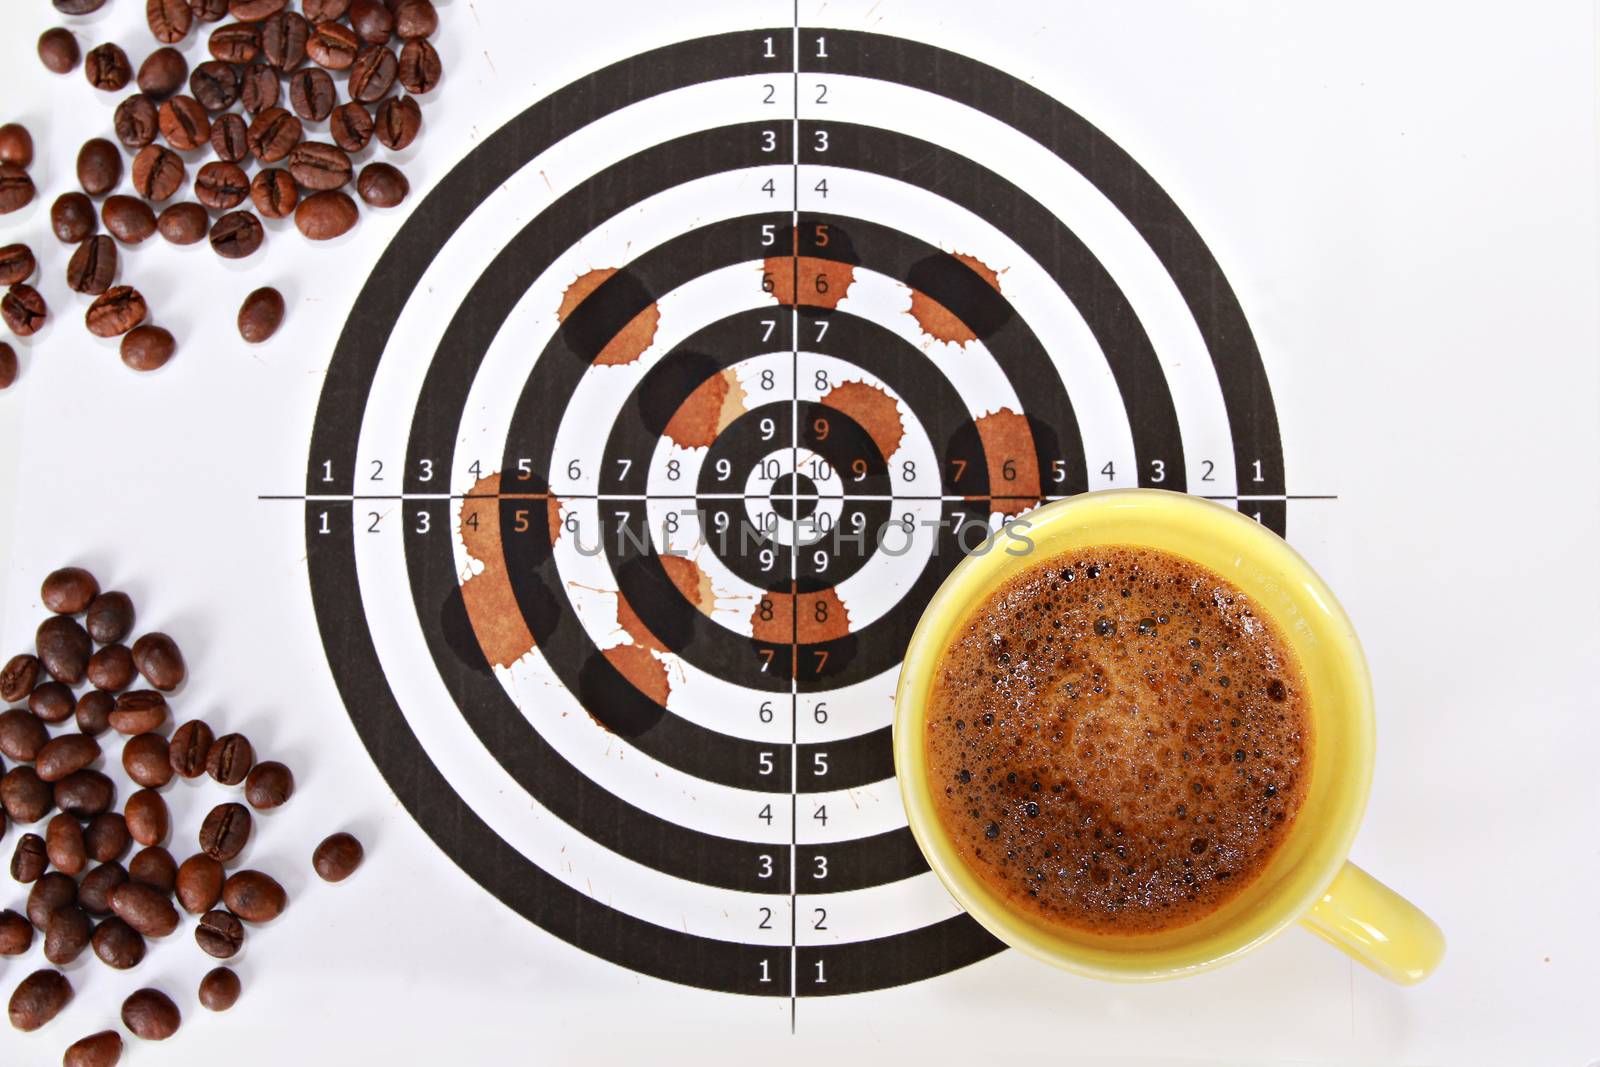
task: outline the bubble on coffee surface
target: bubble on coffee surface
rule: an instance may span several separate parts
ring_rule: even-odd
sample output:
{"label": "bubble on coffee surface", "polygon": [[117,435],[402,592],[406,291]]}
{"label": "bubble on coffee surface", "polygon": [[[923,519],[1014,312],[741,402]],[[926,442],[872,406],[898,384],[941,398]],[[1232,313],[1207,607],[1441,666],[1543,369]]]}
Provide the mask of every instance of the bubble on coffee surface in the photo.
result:
{"label": "bubble on coffee surface", "polygon": [[1041,562],[997,589],[965,622],[941,658],[929,709],[926,744],[938,813],[963,859],[1002,898],[1048,922],[1103,933],[1146,933],[1184,925],[1208,915],[1251,883],[1286,836],[1304,796],[1311,744],[1309,713],[1297,664],[1275,624],[1224,579],[1189,560],[1147,548],[1116,546]]}

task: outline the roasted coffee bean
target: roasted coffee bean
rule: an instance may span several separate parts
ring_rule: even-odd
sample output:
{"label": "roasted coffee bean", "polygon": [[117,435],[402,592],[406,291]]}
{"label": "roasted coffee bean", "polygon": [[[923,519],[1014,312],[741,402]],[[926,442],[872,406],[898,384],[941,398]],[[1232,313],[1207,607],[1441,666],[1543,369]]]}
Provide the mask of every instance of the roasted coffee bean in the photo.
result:
{"label": "roasted coffee bean", "polygon": [[28,337],[38,332],[43,326],[48,316],[48,308],[42,296],[30,285],[19,283],[11,287],[0,301],[0,317],[17,337]]}
{"label": "roasted coffee bean", "polygon": [[95,739],[81,734],[63,734],[48,741],[39,751],[35,766],[36,771],[42,780],[53,783],[93,763],[101,754],[100,745]]}
{"label": "roasted coffee bean", "polygon": [[370,206],[382,208],[392,208],[403,202],[409,193],[409,184],[401,171],[387,163],[378,162],[367,165],[361,173],[357,185],[361,197]]}
{"label": "roasted coffee bean", "polygon": [[224,910],[217,909],[206,912],[196,926],[195,935],[196,942],[201,949],[213,958],[228,959],[236,955],[242,946],[245,936],[245,930],[238,917]]}
{"label": "roasted coffee bean", "polygon": [[255,765],[246,779],[245,788],[246,801],[258,811],[269,810],[280,806],[289,800],[294,790],[294,778],[289,768],[279,761],[265,761]]}
{"label": "roasted coffee bean", "polygon": [[181,41],[189,32],[193,19],[188,0],[146,0],[146,18],[152,35],[161,43],[170,45]]}
{"label": "roasted coffee bean", "polygon": [[114,915],[98,924],[91,938],[91,946],[96,956],[106,965],[114,969],[123,970],[134,968],[144,958],[146,951],[145,940],[136,930],[120,917]]}
{"label": "roasted coffee bean", "polygon": [[283,297],[275,288],[264,287],[251,292],[243,303],[237,316],[237,324],[240,335],[247,343],[258,344],[267,341],[276,333],[284,318],[285,308]]}
{"label": "roasted coffee bean", "polygon": [[431,0],[400,0],[394,6],[395,30],[396,35],[405,40],[429,37],[437,30],[438,24],[437,12]]}
{"label": "roasted coffee bean", "polygon": [[114,241],[108,236],[101,235],[87,239],[75,251],[69,261],[67,272],[67,282],[70,288],[82,294],[97,295],[106,292],[115,279],[118,261],[118,253]]}
{"label": "roasted coffee bean", "polygon": [[339,148],[348,153],[355,153],[364,149],[372,138],[374,127],[372,116],[363,105],[357,102],[350,102],[335,108],[330,118],[330,137]]}
{"label": "roasted coffee bean", "polygon": [[39,835],[31,832],[20,836],[16,844],[10,863],[10,873],[12,878],[20,883],[27,884],[37,881],[45,872],[49,863],[45,840]]}
{"label": "roasted coffee bean", "polygon": [[174,892],[178,865],[169,851],[159,846],[150,846],[140,850],[131,859],[128,865],[129,880],[142,883],[169,895]]}
{"label": "roasted coffee bean", "polygon": [[0,956],[17,956],[25,954],[31,947],[34,935],[33,928],[23,916],[10,908],[0,912]]}
{"label": "roasted coffee bean", "polygon": [[116,1067],[122,1058],[123,1044],[121,1036],[115,1030],[106,1030],[81,1038],[68,1047],[63,1057],[63,1067]]}
{"label": "roasted coffee bean", "polygon": [[102,206],[102,219],[108,232],[123,244],[136,245],[149,238],[155,231],[155,214],[149,204],[139,198],[121,195],[108,196]]}
{"label": "roasted coffee bean", "polygon": [[347,88],[354,100],[370,104],[381,100],[393,85],[397,76],[398,65],[395,55],[386,45],[364,45],[351,68]]}
{"label": "roasted coffee bean", "polygon": [[159,845],[168,837],[170,830],[170,815],[165,801],[159,792],[146,788],[136,792],[127,799],[123,812],[130,835],[137,843],[147,846]]}
{"label": "roasted coffee bean", "polygon": [[162,136],[172,148],[182,151],[194,150],[208,143],[211,130],[211,120],[204,107],[192,97],[179,94],[164,102],[158,110],[158,122]]}
{"label": "roasted coffee bean", "polygon": [[260,21],[285,9],[288,0],[229,0],[228,9],[233,18],[251,22]]}
{"label": "roasted coffee bean", "polygon": [[352,29],[338,22],[320,22],[312,27],[305,46],[306,55],[315,63],[328,70],[341,71],[350,69],[362,42]]}
{"label": "roasted coffee bean", "polygon": [[228,1010],[236,1003],[241,991],[241,983],[237,974],[228,967],[217,967],[206,974],[202,979],[199,987],[198,998],[203,1007],[210,1011],[219,1012]]}
{"label": "roasted coffee bean", "polygon": [[88,913],[79,905],[69,905],[58,909],[50,916],[44,934],[44,956],[49,962],[58,966],[65,966],[75,961],[91,941],[92,926]]}
{"label": "roasted coffee bean", "polygon": [[170,243],[182,246],[195,244],[206,238],[210,223],[207,213],[197,204],[190,202],[180,202],[167,207],[159,216],[157,222],[158,232]]}
{"label": "roasted coffee bean", "polygon": [[0,714],[0,753],[16,761],[33,761],[49,739],[49,735],[42,721],[30,712],[21,708],[12,708]]}
{"label": "roasted coffee bean", "polygon": [[220,898],[225,874],[221,863],[207,854],[197,853],[184,861],[178,868],[175,887],[177,898],[184,910],[193,915],[202,914],[214,908]]}
{"label": "roasted coffee bean", "polygon": [[182,53],[175,48],[165,47],[155,51],[141,64],[136,80],[141,92],[156,100],[163,99],[179,91],[185,84],[189,75],[188,65]]}
{"label": "roasted coffee bean", "polygon": [[132,78],[132,69],[126,53],[115,43],[106,43],[96,47],[87,54],[84,61],[85,74],[90,84],[97,89],[109,92],[120,92]]}
{"label": "roasted coffee bean", "polygon": [[159,132],[157,109],[150,97],[140,93],[127,97],[118,106],[113,115],[113,127],[118,140],[128,149],[137,149],[151,144]]}
{"label": "roasted coffee bean", "polygon": [[106,338],[120,336],[143,322],[148,310],[142,295],[129,286],[117,286],[108,290],[93,302],[86,313],[86,323],[89,331],[97,337]]}
{"label": "roasted coffee bean", "polygon": [[42,781],[31,766],[18,766],[10,769],[4,776],[0,776],[0,804],[11,821],[20,824],[29,824],[39,821],[48,813],[52,805],[52,791],[50,785]]}
{"label": "roasted coffee bean", "polygon": [[184,778],[193,779],[205,772],[207,757],[213,742],[213,732],[203,720],[191,720],[178,727],[169,741],[169,754],[171,765],[175,773]]}
{"label": "roasted coffee bean", "polygon": [[85,626],[92,639],[101,644],[111,644],[123,641],[131,632],[135,615],[131,598],[119,591],[100,592],[86,608]]}
{"label": "roasted coffee bean", "polygon": [[295,219],[297,227],[303,235],[312,240],[320,241],[333,239],[343,235],[353,228],[358,219],[359,213],[354,201],[345,193],[336,190],[317,193],[301,201],[296,210]]}
{"label": "roasted coffee bean", "polygon": [[386,147],[393,151],[400,151],[410,146],[420,132],[422,117],[420,106],[415,99],[408,96],[388,98],[379,107],[375,124],[378,140]]}
{"label": "roasted coffee bean", "polygon": [[34,147],[31,135],[25,126],[15,123],[0,124],[0,162],[9,163],[25,169],[30,167],[34,158]]}
{"label": "roasted coffee bean", "polygon": [[252,826],[252,818],[248,808],[240,804],[231,802],[218,805],[211,810],[203,821],[198,837],[200,848],[205,854],[225,863],[235,859],[248,842]]}
{"label": "roasted coffee bean", "polygon": [[289,84],[289,96],[292,108],[302,119],[319,122],[327,120],[337,102],[337,92],[331,77],[326,71],[315,68],[305,68],[292,75]]}
{"label": "roasted coffee bean", "polygon": [[312,862],[317,874],[326,882],[340,882],[352,875],[364,859],[364,850],[359,840],[349,833],[338,832],[324,839],[314,851]]}
{"label": "roasted coffee bean", "polygon": [[203,165],[195,180],[195,196],[203,206],[213,211],[224,212],[236,207],[248,198],[250,190],[250,179],[244,170],[235,163],[216,161]]}
{"label": "roasted coffee bean", "polygon": [[300,186],[314,192],[340,188],[351,180],[353,168],[348,155],[334,145],[317,142],[305,142],[296,147],[288,158],[288,170]]}
{"label": "roasted coffee bean", "polygon": [[11,285],[26,281],[31,278],[37,266],[37,262],[33,252],[27,245],[18,243],[0,247],[0,285]]}
{"label": "roasted coffee bean", "polygon": [[217,22],[228,15],[228,5],[227,0],[189,0],[195,19],[204,22]]}
{"label": "roasted coffee bean", "polygon": [[176,1004],[165,994],[152,988],[144,988],[136,991],[124,1000],[121,1011],[121,1018],[125,1027],[136,1036],[144,1040],[157,1041],[166,1040],[176,1033],[181,1024],[181,1016]]}
{"label": "roasted coffee bean", "polygon": [[45,839],[47,856],[52,866],[63,873],[75,877],[83,872],[88,860],[81,827],[75,818],[63,813],[52,817],[46,827]]}
{"label": "roasted coffee bean", "polygon": [[115,787],[112,781],[102,773],[89,769],[83,769],[54,784],[53,797],[56,806],[69,813],[85,819],[109,810],[115,798]]}
{"label": "roasted coffee bean", "polygon": [[163,937],[173,932],[179,922],[179,915],[166,894],[147,884],[132,880],[130,875],[130,880],[111,891],[110,902],[114,913],[136,931],[146,937]]}
{"label": "roasted coffee bean", "polygon": [[302,136],[302,125],[300,119],[280,108],[273,107],[262,111],[250,125],[247,135],[251,151],[261,163],[272,163],[284,159],[300,143]]}
{"label": "roasted coffee bean", "polygon": [[[38,683],[42,667],[36,656],[29,654],[18,654],[10,659],[0,671],[0,699],[7,703],[15,704],[23,701]],[[13,757],[30,759],[33,757]],[[2,746],[0,751],[6,751]]]}
{"label": "roasted coffee bean", "polygon": [[57,615],[42,622],[35,633],[36,652],[45,670],[56,680],[70,686],[83,682],[92,646],[89,636],[82,626],[69,616]]}
{"label": "roasted coffee bean", "polygon": [[242,65],[253,61],[261,52],[260,32],[257,26],[245,23],[232,23],[217,28],[211,32],[208,42],[208,48],[212,56],[220,62]]}
{"label": "roasted coffee bean", "polygon": [[15,351],[9,343],[0,340],[0,392],[9,388],[15,383],[18,372],[18,362]]}
{"label": "roasted coffee bean", "polygon": [[29,710],[42,721],[52,724],[62,722],[72,716],[75,706],[70,688],[61,682],[48,681],[36,687],[29,697]]}
{"label": "roasted coffee bean", "polygon": [[91,689],[78,698],[74,710],[74,716],[80,732],[86,735],[96,737],[109,729],[109,716],[114,709],[115,697],[111,693],[98,689]]}
{"label": "roasted coffee bean", "polygon": [[78,904],[95,917],[102,918],[110,914],[110,894],[118,886],[128,881],[128,875],[120,864],[114,861],[108,861],[90,871],[79,885]]}
{"label": "roasted coffee bean", "polygon": [[9,1021],[19,1031],[30,1032],[40,1029],[58,1015],[73,998],[74,990],[69,980],[58,971],[46,969],[35,971],[22,980],[13,993],[8,1004]]}
{"label": "roasted coffee bean", "polygon": [[191,74],[189,83],[191,95],[209,112],[225,111],[238,100],[241,88],[241,76],[235,67],[216,59],[200,63]]}
{"label": "roasted coffee bean", "polygon": [[246,112],[254,116],[279,104],[281,90],[278,71],[267,65],[259,62],[248,66],[242,74],[241,103]]}
{"label": "roasted coffee bean", "polygon": [[276,168],[262,168],[251,181],[251,201],[257,212],[265,218],[277,219],[286,217],[292,213],[298,202],[299,193],[292,177],[287,171]]}
{"label": "roasted coffee bean", "polygon": [[71,615],[84,612],[101,591],[99,585],[92,573],[83,568],[70,566],[57,569],[48,574],[41,584],[40,600],[48,610],[56,614]]}
{"label": "roasted coffee bean", "polygon": [[30,923],[41,933],[47,928],[49,917],[58,908],[75,904],[77,899],[77,885],[73,878],[65,873],[52,871],[42,875],[33,883],[27,898],[26,911]]}
{"label": "roasted coffee bean", "polygon": [[218,737],[213,743],[207,755],[206,770],[213,779],[224,785],[238,785],[245,779],[254,763],[253,748],[247,738],[240,734],[235,733]]}
{"label": "roasted coffee bean", "polygon": [[113,693],[119,692],[131,685],[137,674],[131,652],[124,646],[117,643],[101,646],[90,658],[86,672],[88,683],[96,688]]}
{"label": "roasted coffee bean", "polygon": [[100,9],[107,0],[52,0],[53,6],[60,12],[70,15],[80,15],[92,13]]}
{"label": "roasted coffee bean", "polygon": [[93,817],[84,830],[85,845],[89,858],[99,863],[104,863],[119,860],[126,851],[131,840],[123,815],[113,812],[105,812]]}
{"label": "roasted coffee bean", "polygon": [[297,12],[283,11],[265,18],[261,24],[262,55],[269,64],[278,71],[289,72],[300,66],[306,59],[310,28],[306,18]]}
{"label": "roasted coffee bean", "polygon": [[133,657],[140,672],[152,687],[163,692],[169,692],[181,685],[186,676],[186,668],[180,649],[174,640],[164,633],[152,632],[140,637],[132,647]]}
{"label": "roasted coffee bean", "polygon": [[81,56],[78,44],[72,33],[64,28],[56,27],[45,31],[38,40],[37,50],[41,61],[46,68],[56,74],[66,74],[75,69],[80,61]]}
{"label": "roasted coffee bean", "polygon": [[305,17],[312,23],[342,19],[350,8],[350,0],[303,0],[303,8]]}
{"label": "roasted coffee bean", "polygon": [[18,210],[31,203],[36,193],[36,188],[29,174],[19,166],[11,163],[0,163],[0,215],[7,214]]}
{"label": "roasted coffee bean", "polygon": [[234,874],[225,881],[223,889],[223,901],[230,912],[247,922],[262,923],[270,921],[282,913],[286,905],[286,895],[281,885],[269,876],[257,870],[244,870]]}
{"label": "roasted coffee bean", "polygon": [[57,239],[64,243],[77,245],[95,233],[99,226],[99,221],[94,204],[86,195],[80,192],[68,192],[59,197],[52,206],[50,214],[52,230]]}
{"label": "roasted coffee bean", "polygon": [[[152,144],[139,151],[134,159],[131,172],[135,191],[146,200],[159,203],[169,199],[179,190],[186,176],[186,169],[182,159],[172,149]],[[156,230],[153,212],[150,218],[150,229],[152,233]]]}
{"label": "roasted coffee bean", "polygon": [[174,774],[171,762],[168,740],[157,733],[144,733],[131,737],[124,745],[121,758],[124,769],[131,779],[140,786],[150,789],[159,789],[170,781]]}
{"label": "roasted coffee bean", "polygon": [[401,51],[398,64],[398,79],[408,92],[418,95],[425,94],[436,88],[442,77],[442,63],[437,52],[430,42],[424,39],[414,39],[406,42]]}
{"label": "roasted coffee bean", "polygon": [[395,28],[394,16],[386,4],[379,0],[353,0],[350,10],[351,25],[362,39],[371,44],[382,45],[388,42]]}
{"label": "roasted coffee bean", "polygon": [[238,211],[223,216],[214,224],[210,233],[210,242],[213,249],[219,256],[229,259],[247,258],[259,249],[264,240],[264,230],[259,220],[248,211]]}
{"label": "roasted coffee bean", "polygon": [[146,324],[135,328],[124,336],[120,345],[120,358],[127,367],[138,372],[149,372],[159,369],[167,363],[175,352],[175,340],[170,331],[158,326]]}
{"label": "roasted coffee bean", "polygon": [[250,150],[248,140],[248,125],[243,117],[235,113],[229,113],[219,117],[213,125],[210,138],[210,145],[221,161],[227,163],[236,163],[248,156]]}

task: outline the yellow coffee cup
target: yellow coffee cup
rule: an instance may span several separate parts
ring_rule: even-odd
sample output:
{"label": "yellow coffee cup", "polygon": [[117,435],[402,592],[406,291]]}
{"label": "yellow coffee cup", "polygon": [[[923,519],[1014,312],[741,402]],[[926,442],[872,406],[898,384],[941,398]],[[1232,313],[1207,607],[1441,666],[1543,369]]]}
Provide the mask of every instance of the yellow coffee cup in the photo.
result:
{"label": "yellow coffee cup", "polygon": [[[894,730],[895,765],[910,826],[930,866],[963,908],[1003,942],[1047,962],[1090,976],[1118,980],[1152,980],[1192,974],[1231,961],[1298,921],[1383,976],[1407,984],[1422,980],[1439,964],[1445,950],[1442,932],[1422,911],[1346,859],[1366,806],[1374,762],[1374,719],[1370,677],[1356,633],[1328,587],[1299,555],[1271,531],[1234,510],[1192,496],[1155,490],[1120,490],[1091,493],[1039,508],[956,567],[931,600],[910,641],[897,688]],[[1153,547],[1192,560],[1225,578],[1276,621],[1303,669],[1312,720],[1311,778],[1302,808],[1285,839],[1256,880],[1218,909],[1192,924],[1149,934],[1099,934],[1051,925],[1011,907],[965,865],[939,821],[930,793],[925,748],[925,717],[937,662],[966,618],[999,584],[1035,563],[1076,549],[1100,544]]]}

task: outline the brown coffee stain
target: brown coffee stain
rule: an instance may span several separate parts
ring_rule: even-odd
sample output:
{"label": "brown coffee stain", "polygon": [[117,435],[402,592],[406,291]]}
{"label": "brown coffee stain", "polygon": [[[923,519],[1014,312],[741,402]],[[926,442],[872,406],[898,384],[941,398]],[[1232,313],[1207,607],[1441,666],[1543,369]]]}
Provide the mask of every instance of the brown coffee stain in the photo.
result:
{"label": "brown coffee stain", "polygon": [[[638,360],[654,341],[658,329],[660,317],[658,305],[653,303],[637,315],[608,342],[594,361],[594,365],[603,366],[624,365]],[[575,279],[565,290],[558,312],[558,320],[564,323],[586,298],[618,272],[618,268],[602,268],[589,271]]]}
{"label": "brown coffee stain", "polygon": [[[691,559],[679,556],[662,556],[661,561],[663,569],[680,594],[699,611],[709,617],[716,606],[715,594],[709,575]],[[644,623],[625,596],[620,591],[616,593],[618,626],[629,635],[634,644],[664,653],[668,651],[667,647]]]}
{"label": "brown coffee stain", "polygon": [[470,621],[483,653],[492,666],[509,667],[535,648],[535,640],[526,625],[509,580],[500,531],[500,503],[501,499],[528,500],[531,508],[541,501],[545,506],[548,533],[553,545],[561,533],[560,500],[545,494],[500,494],[500,474],[496,472],[477,481],[458,510],[458,528],[468,555],[484,568],[461,583],[461,592]]}
{"label": "brown coffee stain", "polygon": [[734,369],[728,368],[702,382],[685,400],[669,421],[663,433],[682,448],[708,448],[731,422],[745,411],[746,394]]}
{"label": "brown coffee stain", "polygon": [[671,690],[666,664],[654,656],[648,648],[638,644],[630,645],[624,644],[603,650],[603,654],[613,667],[638,690],[660,706],[665,707]]}
{"label": "brown coffee stain", "polygon": [[[934,299],[916,290],[912,290],[910,312],[924,333],[939,342],[965,345],[977,340],[976,334],[958,317]],[[999,273],[975,257],[962,252],[956,252],[951,255],[974,271],[997,292],[1001,292]]]}
{"label": "brown coffee stain", "polygon": [[[767,592],[757,602],[751,614],[752,635],[756,640],[770,643],[807,645],[835,640],[850,633],[849,611],[832,587],[823,590],[796,595],[782,592]],[[796,642],[796,623],[798,623],[798,638]]]}
{"label": "brown coffee stain", "polygon": [[[791,229],[791,254],[766,258],[762,263],[763,280],[771,279],[770,295],[781,305],[794,306],[797,300],[800,305],[831,309],[836,308],[855,281],[854,268],[850,264],[817,257],[793,255],[799,250],[799,235]],[[799,268],[797,288],[796,264]]]}
{"label": "brown coffee stain", "polygon": [[897,401],[880,387],[863,381],[848,381],[837,385],[822,397],[822,404],[839,411],[859,424],[873,440],[885,461],[897,451],[904,437],[904,428]]}
{"label": "brown coffee stain", "polygon": [[[1007,516],[1015,516],[1041,502],[1041,481],[1035,445],[1026,417],[1006,407],[976,419],[976,427],[986,458],[991,498],[995,511]],[[1013,477],[1006,478],[1008,468]]]}

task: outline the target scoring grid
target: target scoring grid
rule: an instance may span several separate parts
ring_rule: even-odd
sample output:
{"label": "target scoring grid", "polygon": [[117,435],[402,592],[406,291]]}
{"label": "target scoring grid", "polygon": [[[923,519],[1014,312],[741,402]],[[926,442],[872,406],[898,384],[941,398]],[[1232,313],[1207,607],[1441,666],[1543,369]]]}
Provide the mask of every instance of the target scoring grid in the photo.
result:
{"label": "target scoring grid", "polygon": [[[644,974],[719,991],[791,997],[861,992],[931,977],[993,955],[1001,946],[950,902],[924,865],[894,795],[889,723],[897,661],[926,600],[983,529],[998,531],[1039,504],[1103,486],[1135,484],[1195,491],[1236,504],[1282,534],[1289,504],[1272,395],[1242,311],[1202,240],[1152,178],[1095,128],[1051,98],[986,65],[911,41],[795,25],[684,42],[624,60],[535,104],[472,152],[419,206],[372,274],[335,352],[313,434],[305,493],[272,497],[303,502],[313,599],[331,668],[357,731],[406,808],[454,862],[508,906],[574,945]],[[857,81],[930,94],[1029,139],[1099,192],[1165,273],[1212,363],[1228,455],[1185,454],[1194,411],[1114,276],[1062,220],[992,167],[848,109]],[[394,328],[421,291],[422,276],[485,206],[481,197],[586,128],[652,100],[714,82],[752,90],[741,120],[649,144],[572,185],[474,269],[430,352],[397,355]],[[446,728],[485,770],[523,792],[612,884],[600,895],[465,780],[454,758],[418,740]],[[722,209],[595,269],[608,230],[648,199],[721,178]],[[917,230],[876,221],[872,196],[850,190],[856,175],[902,184],[997,238],[982,256],[939,244],[942,217]],[[1119,412],[1073,408],[1073,363],[1089,363],[1121,400]],[[1062,338],[1026,276],[1064,293],[1093,348]],[[401,366],[416,404],[397,416],[371,399]],[[420,723],[423,684],[445,692],[460,721]],[[465,425],[481,390],[501,409],[477,445]],[[412,610],[375,612],[379,579],[407,589]],[[677,925],[650,901],[662,895],[685,904]],[[423,654],[400,669],[396,628]]]}

